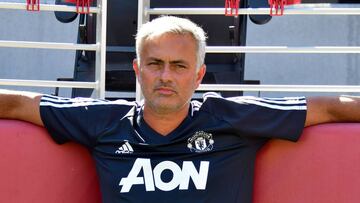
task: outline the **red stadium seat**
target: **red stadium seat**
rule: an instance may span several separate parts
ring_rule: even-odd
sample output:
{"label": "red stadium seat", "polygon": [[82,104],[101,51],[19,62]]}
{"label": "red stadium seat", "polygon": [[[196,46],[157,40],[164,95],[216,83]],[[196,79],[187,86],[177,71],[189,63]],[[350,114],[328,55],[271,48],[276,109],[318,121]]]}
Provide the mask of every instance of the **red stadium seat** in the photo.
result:
{"label": "red stadium seat", "polygon": [[45,129],[25,122],[5,120],[0,120],[0,202],[13,203],[27,202],[46,203],[97,203],[101,202],[101,198],[94,164],[89,154],[84,148],[72,143],[65,144],[62,146],[55,144],[48,135]]}
{"label": "red stadium seat", "polygon": [[[306,128],[302,137],[297,143],[275,140],[267,144],[259,153],[256,163],[254,190],[254,203],[302,203],[306,202],[347,203],[355,203],[360,202],[359,186],[360,182],[360,124],[328,124]],[[54,143],[43,128],[27,123],[19,121],[0,120],[0,202],[15,203],[21,202],[58,203],[62,202],[71,203],[90,203],[101,202],[99,187],[94,165],[88,152],[83,148],[73,143],[69,143],[61,146]]]}
{"label": "red stadium seat", "polygon": [[360,203],[360,124],[325,124],[306,128],[298,143],[276,140],[272,141],[263,148],[258,155],[256,165],[254,189],[254,203],[325,203]]}

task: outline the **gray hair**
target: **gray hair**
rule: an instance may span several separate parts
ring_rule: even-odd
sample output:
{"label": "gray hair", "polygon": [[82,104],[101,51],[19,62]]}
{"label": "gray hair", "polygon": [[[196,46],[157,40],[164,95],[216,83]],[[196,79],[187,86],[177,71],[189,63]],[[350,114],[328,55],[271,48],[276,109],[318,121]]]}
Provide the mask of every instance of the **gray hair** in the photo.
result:
{"label": "gray hair", "polygon": [[142,25],[138,32],[136,36],[136,53],[139,64],[140,60],[140,54],[142,50],[144,41],[148,39],[170,33],[177,34],[189,34],[193,37],[197,44],[197,68],[198,70],[203,63],[204,65],[205,55],[206,39],[207,37],[203,29],[199,26],[193,22],[187,19],[173,16],[162,16],[153,20]]}

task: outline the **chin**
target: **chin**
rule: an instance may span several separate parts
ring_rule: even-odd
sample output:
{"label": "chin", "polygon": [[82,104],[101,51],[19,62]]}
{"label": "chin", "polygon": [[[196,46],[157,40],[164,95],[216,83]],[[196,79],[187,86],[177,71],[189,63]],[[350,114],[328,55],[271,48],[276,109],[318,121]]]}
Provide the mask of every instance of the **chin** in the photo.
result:
{"label": "chin", "polygon": [[154,106],[156,111],[160,113],[160,112],[165,113],[169,113],[179,111],[183,106],[184,105],[176,104],[168,104],[170,103],[163,104],[159,103],[155,105]]}

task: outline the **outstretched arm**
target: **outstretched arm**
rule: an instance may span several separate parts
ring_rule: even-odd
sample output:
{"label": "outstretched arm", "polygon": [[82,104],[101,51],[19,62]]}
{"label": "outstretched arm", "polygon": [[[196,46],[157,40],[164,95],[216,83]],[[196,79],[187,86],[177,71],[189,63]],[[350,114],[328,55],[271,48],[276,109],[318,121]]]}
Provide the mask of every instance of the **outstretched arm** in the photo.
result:
{"label": "outstretched arm", "polygon": [[7,90],[0,90],[0,118],[13,119],[21,120],[33,123],[38,125],[43,126],[43,123],[40,116],[40,110],[39,105],[41,97],[41,94],[30,92],[11,91]]}
{"label": "outstretched arm", "polygon": [[322,123],[335,122],[360,122],[360,97],[348,96],[341,96],[337,97],[311,97],[307,98],[307,113],[305,126],[309,126],[318,124]]}

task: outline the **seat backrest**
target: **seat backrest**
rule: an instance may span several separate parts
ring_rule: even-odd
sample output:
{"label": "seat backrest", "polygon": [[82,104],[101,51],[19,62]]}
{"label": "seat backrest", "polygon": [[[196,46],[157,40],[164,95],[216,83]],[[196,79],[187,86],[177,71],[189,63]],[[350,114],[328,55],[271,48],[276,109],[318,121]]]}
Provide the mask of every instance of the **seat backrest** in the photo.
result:
{"label": "seat backrest", "polygon": [[303,133],[299,141],[295,143],[284,141],[274,140],[269,143],[262,149],[258,155],[256,165],[254,189],[254,203],[302,203],[306,202],[347,203],[356,203],[360,201],[360,124],[326,124],[306,128]]}
{"label": "seat backrest", "polygon": [[23,202],[52,203],[97,203],[101,202],[100,192],[94,163],[89,154],[83,147],[73,143],[69,143],[62,146],[55,144],[47,133],[45,129],[25,122],[5,120],[0,120],[0,202],[15,203]]}
{"label": "seat backrest", "polygon": [[[302,203],[306,202],[347,203],[355,203],[360,202],[359,186],[360,182],[360,124],[327,124],[306,128],[298,143],[276,140],[270,142],[259,152],[256,162],[254,189],[254,203]],[[20,121],[0,120],[0,202],[15,203],[21,202],[82,203],[95,203],[102,202],[94,164],[88,152],[77,144],[69,143],[61,146],[54,143],[44,128]]]}

